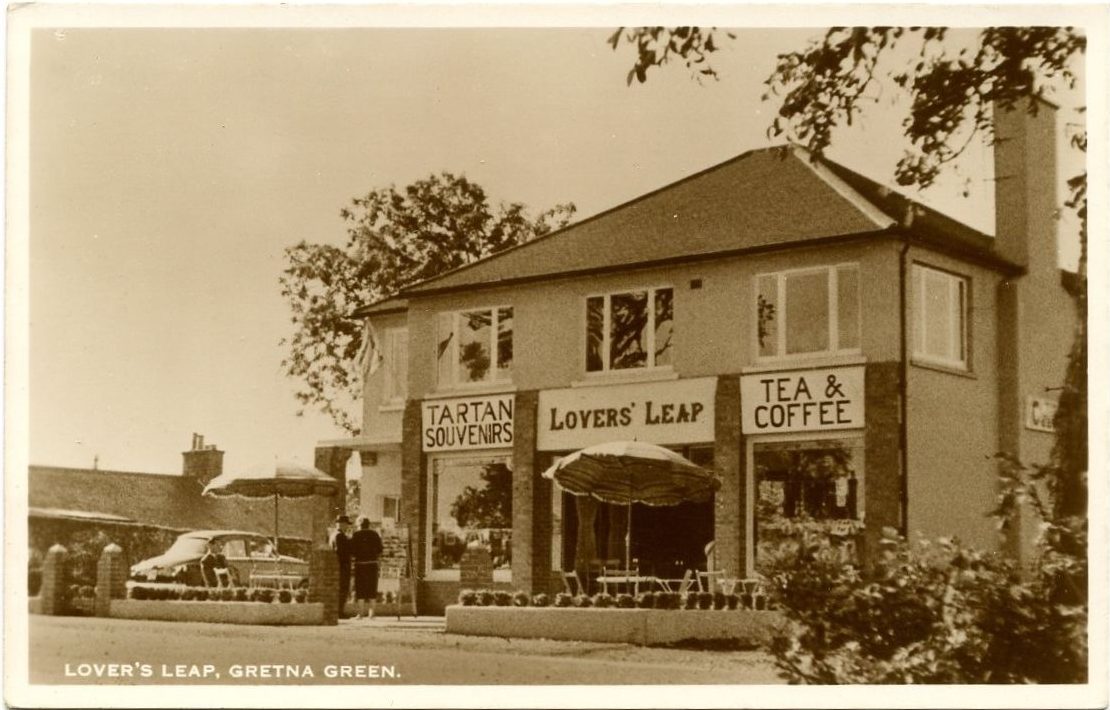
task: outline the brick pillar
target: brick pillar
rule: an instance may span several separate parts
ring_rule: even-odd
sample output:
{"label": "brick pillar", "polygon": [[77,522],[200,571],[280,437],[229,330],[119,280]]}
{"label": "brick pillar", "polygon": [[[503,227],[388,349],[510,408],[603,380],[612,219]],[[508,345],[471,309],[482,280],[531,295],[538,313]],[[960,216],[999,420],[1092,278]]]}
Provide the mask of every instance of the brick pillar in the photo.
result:
{"label": "brick pillar", "polygon": [[110,543],[103,550],[97,566],[97,580],[95,602],[95,615],[99,617],[110,617],[110,604],[112,599],[123,599],[126,595],[126,582],[128,569],[122,548],[114,543]]}
{"label": "brick pillar", "polygon": [[61,615],[67,611],[67,588],[69,584],[69,573],[67,563],[68,553],[65,547],[58,543],[49,548],[45,559],[42,574],[42,584],[40,593],[41,603],[41,613],[45,615]]}
{"label": "brick pillar", "polygon": [[407,526],[415,578],[412,582],[419,610],[420,598],[420,581],[426,568],[426,542],[428,486],[428,473],[426,469],[426,460],[422,450],[422,419],[421,402],[417,400],[408,400],[405,406],[402,423],[401,466],[401,524]]}
{"label": "brick pillar", "polygon": [[722,478],[721,487],[715,495],[714,526],[715,534],[715,565],[729,575],[746,576],[749,563],[747,556],[747,540],[748,536],[746,462],[741,427],[740,379],[738,375],[726,375],[718,377],[715,399],[715,426],[714,467]]}
{"label": "brick pillar", "polygon": [[461,558],[460,563],[460,588],[465,589],[489,589],[493,583],[493,566],[489,552],[483,548],[477,547],[468,547]]}
{"label": "brick pillar", "polygon": [[532,593],[545,592],[549,585],[552,554],[551,546],[552,528],[551,506],[552,484],[541,476],[542,471],[538,469],[536,447],[538,391],[517,392],[515,397],[513,417],[513,490],[512,513],[513,529],[512,548],[512,580],[515,588]]}
{"label": "brick pillar", "polygon": [[309,586],[307,598],[309,602],[322,603],[324,608],[322,625],[337,625],[338,619],[338,595],[339,591],[338,564],[335,552],[328,547],[317,547],[311,552],[309,575]]}
{"label": "brick pillar", "polygon": [[899,363],[895,362],[867,363],[865,378],[865,495],[864,506],[866,524],[861,553],[865,564],[878,553],[883,527],[899,529],[902,515],[901,506],[902,481],[900,449]]}

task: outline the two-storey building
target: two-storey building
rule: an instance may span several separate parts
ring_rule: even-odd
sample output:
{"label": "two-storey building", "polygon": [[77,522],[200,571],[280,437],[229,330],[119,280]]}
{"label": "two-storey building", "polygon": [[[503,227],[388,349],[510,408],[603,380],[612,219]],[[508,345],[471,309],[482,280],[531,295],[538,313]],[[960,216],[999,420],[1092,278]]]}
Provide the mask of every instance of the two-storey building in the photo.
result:
{"label": "two-storey building", "polygon": [[434,613],[457,595],[460,557],[467,544],[486,546],[493,560],[495,581],[533,592],[555,590],[560,569],[582,568],[588,560],[623,558],[626,509],[571,497],[540,475],[557,457],[598,442],[635,439],[667,446],[718,472],[723,484],[711,501],[662,508],[632,507],[632,553],[642,570],[670,578],[706,564],[706,545],[714,540],[712,564],[735,575],[751,574],[760,565],[760,543],[774,538],[778,520],[804,514],[842,521],[866,556],[885,526],[1019,552],[1029,540],[1001,541],[988,512],[996,502],[996,452],[1009,451],[1028,461],[1046,461],[1052,441],[1051,412],[1071,341],[1074,312],[1057,259],[1055,111],[1043,106],[1034,116],[1020,110],[999,114],[996,154],[996,235],[983,234],[834,163],[786,147],[751,151],[544,237],[408,288],[399,296],[359,310],[379,335],[384,365],[365,382],[364,435],[345,444],[363,452],[364,499],[372,516],[397,518],[409,528],[423,611]]}

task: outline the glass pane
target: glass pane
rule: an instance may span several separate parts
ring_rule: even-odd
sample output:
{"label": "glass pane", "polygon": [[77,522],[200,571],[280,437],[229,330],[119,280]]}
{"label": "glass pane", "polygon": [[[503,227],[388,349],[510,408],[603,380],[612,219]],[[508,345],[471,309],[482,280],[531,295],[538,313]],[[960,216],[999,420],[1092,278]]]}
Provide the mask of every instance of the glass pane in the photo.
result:
{"label": "glass pane", "polygon": [[433,501],[434,511],[432,549],[432,569],[457,569],[463,553],[469,544],[480,546],[489,551],[495,569],[511,566],[512,488],[512,472],[506,461],[469,460],[435,461]]}
{"label": "glass pane", "polygon": [[673,327],[674,323],[673,312],[673,289],[660,289],[655,292],[655,321],[654,366],[672,365],[673,360]]}
{"label": "glass pane", "polygon": [[829,306],[828,271],[821,272],[786,275],[786,314],[785,321],[787,354],[821,352],[829,349]]}
{"label": "glass pane", "polygon": [[454,333],[454,313],[439,313],[437,320],[437,372],[439,385],[449,386],[454,383],[452,356]]}
{"label": "glass pane", "polygon": [[778,321],[778,313],[777,278],[772,275],[758,277],[757,288],[757,337],[760,357],[767,357],[777,355]]}
{"label": "glass pane", "polygon": [[967,312],[966,301],[966,282],[961,279],[954,279],[957,287],[957,309],[954,314],[953,321],[953,329],[954,327],[953,339],[957,346],[956,357],[961,362],[966,362],[967,356],[966,331],[966,325],[965,320]]}
{"label": "glass pane", "polygon": [[610,350],[610,368],[614,370],[645,367],[647,363],[648,303],[647,291],[611,295]]}
{"label": "glass pane", "polygon": [[925,283],[924,324],[925,328],[924,345],[924,354],[944,359],[953,359],[951,335],[951,308],[948,276],[931,270],[924,270]]}
{"label": "glass pane", "polygon": [[588,372],[596,372],[604,369],[604,297],[592,297],[587,299],[586,350],[586,364]]}
{"label": "glass pane", "polygon": [[490,369],[491,361],[490,345],[492,310],[476,311],[459,313],[459,331],[458,382],[480,382],[486,380]]}
{"label": "glass pane", "polygon": [[497,363],[496,380],[511,380],[511,368],[513,357],[513,311],[511,307],[498,309],[497,352]]}
{"label": "glass pane", "polygon": [[851,349],[858,348],[860,339],[859,286],[858,269],[854,266],[838,268],[838,348],[843,349]]}

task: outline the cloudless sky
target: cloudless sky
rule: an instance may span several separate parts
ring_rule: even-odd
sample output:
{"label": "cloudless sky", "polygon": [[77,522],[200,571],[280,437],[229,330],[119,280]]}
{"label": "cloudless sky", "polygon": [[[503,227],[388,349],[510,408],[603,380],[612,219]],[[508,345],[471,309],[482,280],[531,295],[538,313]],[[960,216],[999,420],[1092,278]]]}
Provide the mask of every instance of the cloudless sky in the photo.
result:
{"label": "cloudless sky", "polygon": [[[194,431],[226,451],[225,470],[280,456],[311,463],[315,442],[345,436],[322,415],[295,416],[294,384],[281,374],[279,340],[293,331],[278,285],[284,248],[302,239],[340,244],[346,236],[337,211],[354,196],[445,170],[467,174],[497,200],[524,202],[535,210],[572,200],[582,218],[763,144],[774,106],[759,100],[778,53],[803,46],[813,30],[747,30],[713,58],[721,80],[696,83],[681,65],[653,70],[646,85],[625,86],[633,50],[612,51],[605,43],[610,29],[455,30],[311,29],[50,29],[33,34],[31,59],[30,462],[87,467],[98,454],[100,468],[176,473]],[[885,97],[863,122],[839,136],[832,158],[886,183],[901,152],[899,118]],[[993,229],[987,151],[973,148],[965,167],[972,193],[960,199],[961,181],[951,180],[925,198],[983,230]]]}

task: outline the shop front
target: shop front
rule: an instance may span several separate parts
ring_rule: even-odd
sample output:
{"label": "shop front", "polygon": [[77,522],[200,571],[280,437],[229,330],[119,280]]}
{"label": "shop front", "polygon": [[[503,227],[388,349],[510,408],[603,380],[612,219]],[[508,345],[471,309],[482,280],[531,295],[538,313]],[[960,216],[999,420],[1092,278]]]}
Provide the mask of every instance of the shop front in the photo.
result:
{"label": "shop front", "polygon": [[[561,457],[579,449],[606,442],[635,440],[665,446],[710,469],[713,465],[715,377],[651,382],[577,387],[539,392],[537,419],[537,446],[539,470],[545,469]],[[631,557],[642,574],[664,578],[682,577],[684,570],[706,567],[706,546],[714,537],[713,499],[664,507],[609,505],[587,497],[573,496],[554,485],[552,497],[551,567],[554,572],[575,570],[588,586],[604,566],[624,566],[626,532],[631,514]]]}
{"label": "shop front", "polygon": [[422,537],[425,546],[423,578],[428,581],[459,582],[462,555],[469,548],[481,548],[489,553],[495,582],[511,582],[512,542],[512,501],[514,397],[511,393],[495,395],[426,400],[421,403],[422,417],[421,438],[428,479],[426,528]]}
{"label": "shop front", "polygon": [[746,547],[749,575],[763,571],[771,549],[782,541],[791,522],[804,518],[824,522],[835,538],[840,539],[846,555],[853,555],[864,520],[865,502],[865,367],[861,366],[769,372],[741,376],[741,428],[745,446],[749,509],[747,513]]}

